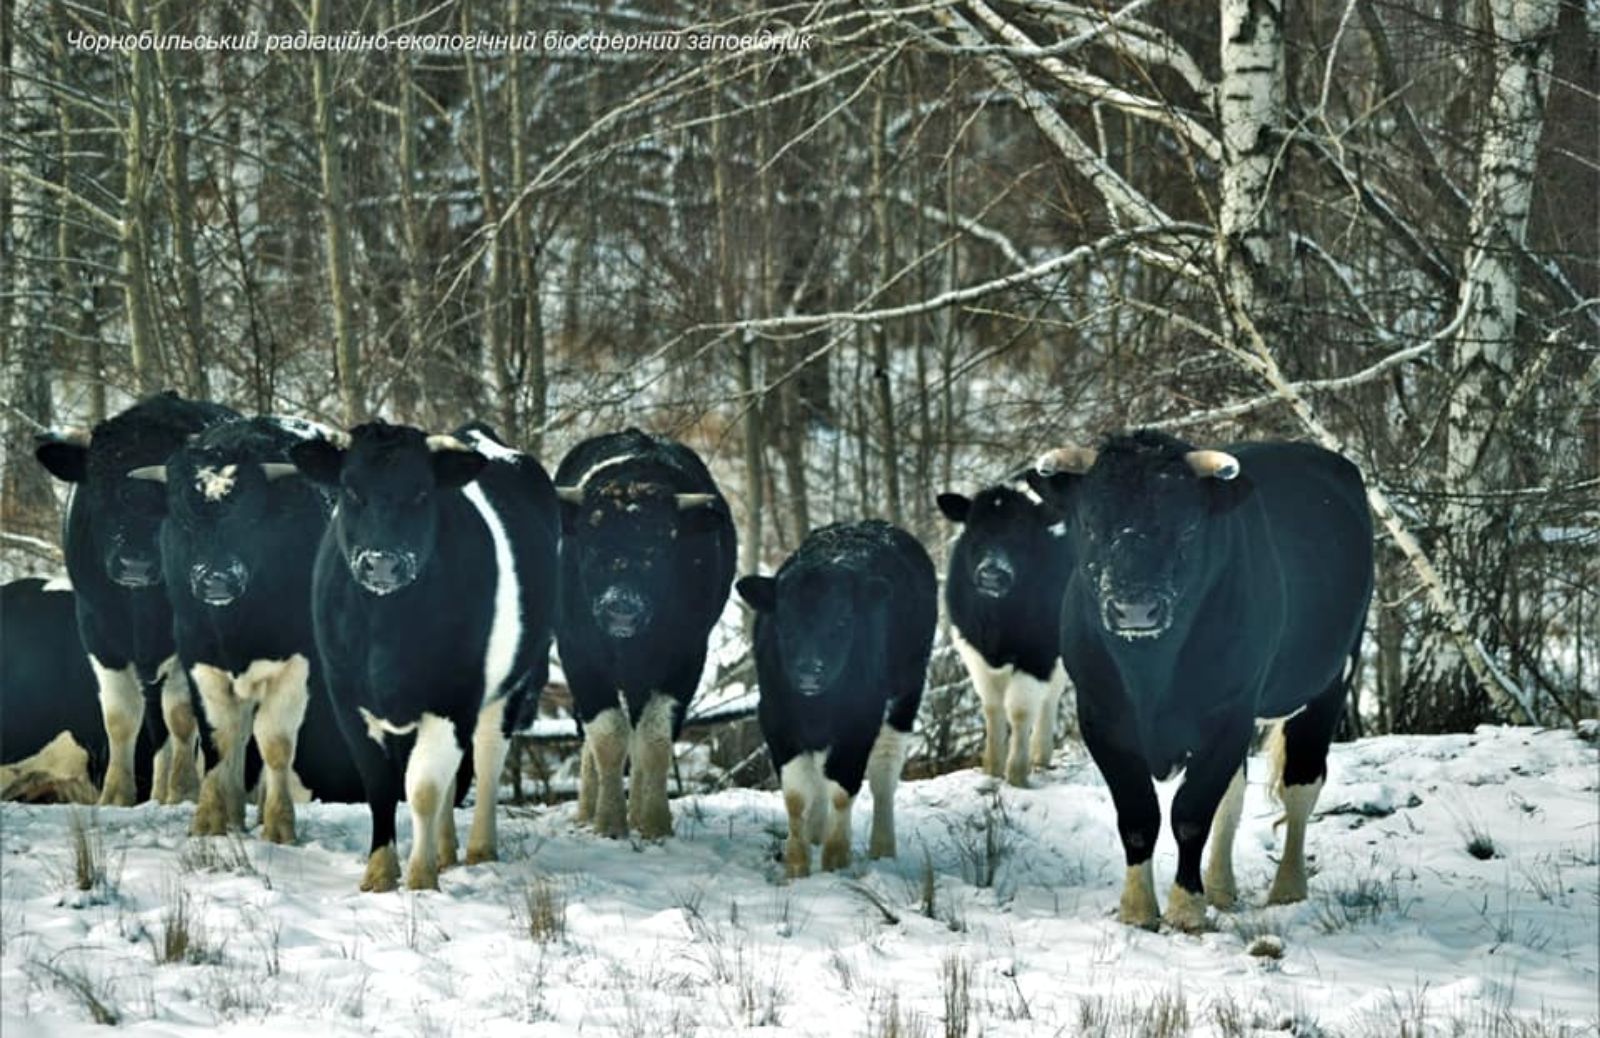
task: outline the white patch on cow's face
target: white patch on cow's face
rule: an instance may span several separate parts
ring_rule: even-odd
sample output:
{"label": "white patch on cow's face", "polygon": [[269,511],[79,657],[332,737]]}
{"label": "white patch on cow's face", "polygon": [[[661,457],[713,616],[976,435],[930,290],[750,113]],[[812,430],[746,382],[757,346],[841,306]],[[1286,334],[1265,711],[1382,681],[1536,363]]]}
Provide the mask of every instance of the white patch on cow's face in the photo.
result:
{"label": "white patch on cow's face", "polygon": [[75,589],[69,577],[65,575],[59,575],[48,580],[43,586],[41,590],[45,592],[71,592]]}
{"label": "white patch on cow's face", "polygon": [[512,671],[522,634],[520,594],[514,558],[506,529],[478,483],[474,482],[463,488],[463,494],[479,513],[485,523],[493,545],[496,571],[491,625],[484,655],[484,688],[482,702],[486,703],[499,695],[503,684]]}
{"label": "white patch on cow's face", "polygon": [[368,736],[382,748],[386,735],[404,735],[409,734],[417,729],[418,725],[416,721],[403,725],[398,725],[385,719],[378,717],[364,707],[358,707],[358,711],[367,729]]}
{"label": "white patch on cow's face", "polygon": [[1068,526],[1065,519],[1049,526],[1048,531],[1053,537],[1060,538],[1065,537],[1068,532]]}
{"label": "white patch on cow's face", "polygon": [[314,421],[292,416],[271,416],[270,421],[284,431],[302,440],[322,439],[337,443],[345,434],[338,430]]}
{"label": "white patch on cow's face", "polygon": [[207,501],[220,501],[231,493],[235,484],[238,468],[237,464],[231,463],[220,468],[209,466],[201,466],[196,471],[195,487]]}

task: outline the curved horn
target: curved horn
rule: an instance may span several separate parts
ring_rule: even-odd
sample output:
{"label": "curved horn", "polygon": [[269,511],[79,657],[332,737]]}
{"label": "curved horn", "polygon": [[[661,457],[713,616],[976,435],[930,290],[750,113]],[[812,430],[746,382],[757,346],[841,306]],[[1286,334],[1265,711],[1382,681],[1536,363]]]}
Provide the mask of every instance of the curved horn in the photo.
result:
{"label": "curved horn", "polygon": [[571,504],[577,505],[582,503],[584,495],[582,488],[573,486],[557,486],[556,491],[559,500]]}
{"label": "curved horn", "polygon": [[1222,480],[1231,480],[1239,474],[1241,467],[1237,458],[1230,454],[1219,450],[1196,450],[1187,452],[1184,456],[1185,461],[1196,475],[1203,478],[1214,478]]}
{"label": "curved horn", "polygon": [[296,474],[298,470],[294,464],[281,462],[265,462],[260,465],[261,471],[269,482]]}
{"label": "curved horn", "polygon": [[465,452],[469,452],[473,449],[456,437],[449,434],[434,434],[426,437],[426,444],[429,450],[435,452],[446,450]]}
{"label": "curved horn", "polygon": [[675,495],[678,509],[683,510],[705,506],[715,501],[717,495],[710,493],[680,493]]}
{"label": "curved horn", "polygon": [[1097,449],[1070,445],[1045,452],[1035,463],[1035,470],[1042,475],[1053,475],[1063,473],[1082,475],[1092,467],[1098,455]]}
{"label": "curved horn", "polygon": [[165,484],[167,480],[165,465],[151,465],[133,469],[127,473],[127,477],[131,479],[143,480]]}

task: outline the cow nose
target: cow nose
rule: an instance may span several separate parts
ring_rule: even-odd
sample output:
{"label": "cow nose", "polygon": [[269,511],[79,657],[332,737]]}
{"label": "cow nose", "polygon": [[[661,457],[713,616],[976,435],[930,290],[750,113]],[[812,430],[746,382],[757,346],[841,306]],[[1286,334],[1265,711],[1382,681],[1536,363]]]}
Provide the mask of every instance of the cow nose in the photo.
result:
{"label": "cow nose", "polygon": [[973,573],[974,584],[979,593],[989,597],[1001,597],[1009,591],[1014,581],[1014,571],[1006,559],[995,555],[986,555],[980,560]]}
{"label": "cow nose", "polygon": [[1110,618],[1118,629],[1132,631],[1157,629],[1165,622],[1167,610],[1166,603],[1161,597],[1153,595],[1112,599],[1109,603]]}
{"label": "cow nose", "polygon": [[636,593],[625,589],[613,587],[603,592],[597,604],[596,612],[606,630],[614,637],[628,637],[634,634],[645,621],[648,613],[647,603]]}
{"label": "cow nose", "polygon": [[209,605],[220,606],[229,604],[243,593],[246,581],[246,573],[242,565],[235,560],[219,565],[197,564],[191,569],[190,576],[191,588],[196,598]]}
{"label": "cow nose", "polygon": [[151,586],[159,581],[159,569],[156,560],[148,556],[120,553],[113,558],[112,577],[118,585],[135,588]]}
{"label": "cow nose", "polygon": [[368,589],[380,594],[387,594],[410,582],[413,575],[406,556],[400,553],[365,549],[356,556],[353,567],[356,579]]}
{"label": "cow nose", "polygon": [[819,657],[806,657],[797,661],[793,669],[797,691],[805,695],[814,695],[821,691],[825,670],[824,662]]}

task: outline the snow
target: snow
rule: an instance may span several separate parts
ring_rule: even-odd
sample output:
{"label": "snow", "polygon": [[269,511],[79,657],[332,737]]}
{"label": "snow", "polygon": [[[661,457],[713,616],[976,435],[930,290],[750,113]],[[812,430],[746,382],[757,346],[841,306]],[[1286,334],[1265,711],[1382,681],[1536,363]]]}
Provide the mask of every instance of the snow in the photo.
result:
{"label": "snow", "polygon": [[[736,790],[675,800],[676,837],[658,844],[602,840],[573,825],[573,806],[502,810],[502,863],[449,869],[438,893],[358,894],[368,830],[365,806],[311,804],[299,808],[300,846],[274,847],[255,838],[187,838],[189,807],[98,808],[88,828],[107,863],[107,880],[88,892],[73,886],[72,807],[0,804],[0,1034],[28,1038],[100,1034],[91,1000],[139,1035],[592,1035],[877,1034],[897,1012],[906,1033],[948,1034],[950,975],[968,976],[972,1035],[1082,1034],[1094,1021],[1119,1020],[1107,1033],[1138,1035],[1161,998],[1186,1010],[1189,1034],[1397,1035],[1512,1034],[1592,1035],[1600,1024],[1600,758],[1572,732],[1486,727],[1471,735],[1377,738],[1335,747],[1321,813],[1311,825],[1312,897],[1304,904],[1218,914],[1219,930],[1199,936],[1131,930],[1112,918],[1123,872],[1107,791],[1080,747],[1067,745],[1034,790],[999,788],[970,770],[901,785],[897,808],[901,857],[790,883],[781,880],[782,806],[775,792]],[[1271,876],[1277,837],[1262,759],[1254,760],[1237,850],[1241,896],[1258,906]],[[191,949],[170,965],[155,961],[180,900],[190,912]],[[1155,859],[1163,896],[1175,863],[1169,837]],[[933,870],[933,917],[922,914],[923,862]],[[856,852],[864,851],[869,811],[856,810]],[[1474,835],[1493,849],[1482,861],[1467,851]],[[408,813],[399,812],[402,853],[410,840]],[[1506,1016],[1542,1030],[1512,1030]]]}

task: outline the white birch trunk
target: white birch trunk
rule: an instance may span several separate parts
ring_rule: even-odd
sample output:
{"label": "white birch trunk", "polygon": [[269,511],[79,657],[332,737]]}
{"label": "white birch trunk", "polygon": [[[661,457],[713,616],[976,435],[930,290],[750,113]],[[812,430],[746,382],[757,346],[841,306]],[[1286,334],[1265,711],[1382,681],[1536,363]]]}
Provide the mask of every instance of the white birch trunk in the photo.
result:
{"label": "white birch trunk", "polygon": [[1284,102],[1284,50],[1281,0],[1225,0],[1221,8],[1219,111],[1222,130],[1222,186],[1218,232],[1219,262],[1236,305],[1249,313],[1271,341],[1279,327],[1274,315],[1281,295],[1287,245],[1272,184],[1279,153]]}

